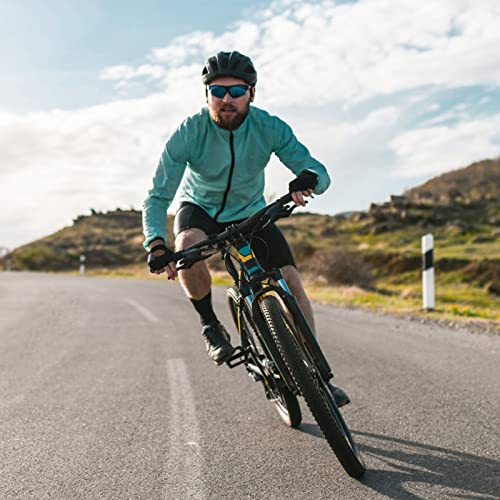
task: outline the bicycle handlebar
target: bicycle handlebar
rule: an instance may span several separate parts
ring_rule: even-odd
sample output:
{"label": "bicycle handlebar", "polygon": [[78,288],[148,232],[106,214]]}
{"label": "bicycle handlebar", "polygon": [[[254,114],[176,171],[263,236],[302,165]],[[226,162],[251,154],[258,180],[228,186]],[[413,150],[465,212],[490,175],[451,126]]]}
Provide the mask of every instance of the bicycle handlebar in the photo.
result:
{"label": "bicycle handlebar", "polygon": [[174,253],[172,257],[172,261],[177,263],[177,270],[190,268],[195,263],[205,259],[221,251],[224,242],[235,237],[240,234],[244,235],[261,229],[281,218],[288,217],[297,206],[286,207],[292,200],[291,194],[288,193],[260,210],[239,224],[230,226],[217,235],[213,235],[185,249]]}

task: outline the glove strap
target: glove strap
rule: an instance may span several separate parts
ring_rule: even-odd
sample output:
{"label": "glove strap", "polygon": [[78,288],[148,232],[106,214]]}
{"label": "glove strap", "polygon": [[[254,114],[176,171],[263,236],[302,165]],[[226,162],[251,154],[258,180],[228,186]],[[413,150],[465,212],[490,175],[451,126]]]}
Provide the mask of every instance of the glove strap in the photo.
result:
{"label": "glove strap", "polygon": [[154,251],[159,250],[168,251],[168,247],[164,244],[158,244],[160,245],[155,245],[154,248],[150,249],[148,253],[151,255]]}

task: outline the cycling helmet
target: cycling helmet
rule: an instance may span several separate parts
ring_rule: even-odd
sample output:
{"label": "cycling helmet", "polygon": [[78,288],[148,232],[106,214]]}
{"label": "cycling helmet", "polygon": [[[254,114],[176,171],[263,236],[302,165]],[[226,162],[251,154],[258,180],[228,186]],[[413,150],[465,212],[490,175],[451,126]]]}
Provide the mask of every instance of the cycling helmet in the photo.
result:
{"label": "cycling helmet", "polygon": [[241,79],[250,85],[255,85],[257,78],[257,73],[250,58],[236,51],[226,52],[221,51],[215,56],[209,58],[204,67],[202,73],[202,82],[206,85],[210,84],[216,78],[225,76],[229,76]]}

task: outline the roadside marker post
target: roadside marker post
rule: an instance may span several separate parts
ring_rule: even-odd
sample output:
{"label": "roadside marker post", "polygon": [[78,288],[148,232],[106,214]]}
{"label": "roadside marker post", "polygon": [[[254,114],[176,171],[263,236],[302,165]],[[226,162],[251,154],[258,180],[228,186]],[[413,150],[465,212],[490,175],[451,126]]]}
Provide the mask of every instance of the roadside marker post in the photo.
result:
{"label": "roadside marker post", "polygon": [[84,254],[80,255],[80,275],[85,275],[85,261],[86,259]]}
{"label": "roadside marker post", "polygon": [[434,240],[432,234],[428,234],[422,237],[422,276],[423,298],[423,308],[428,311],[431,311],[435,309],[435,289],[434,266],[434,259],[433,254]]}

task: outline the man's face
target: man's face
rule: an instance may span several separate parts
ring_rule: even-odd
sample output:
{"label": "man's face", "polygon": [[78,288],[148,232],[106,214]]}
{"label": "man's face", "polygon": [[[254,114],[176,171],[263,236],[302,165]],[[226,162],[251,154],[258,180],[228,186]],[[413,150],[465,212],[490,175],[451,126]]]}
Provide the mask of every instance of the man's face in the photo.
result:
{"label": "man's face", "polygon": [[[254,100],[255,88],[248,90],[242,97],[234,98],[227,92],[223,98],[218,98],[212,95],[209,89],[207,99],[209,111],[212,118],[219,127],[229,130],[235,130],[241,125],[248,113],[250,104]],[[209,85],[219,85],[223,86],[240,85],[248,85],[243,80],[231,77],[221,77],[212,81]]]}

